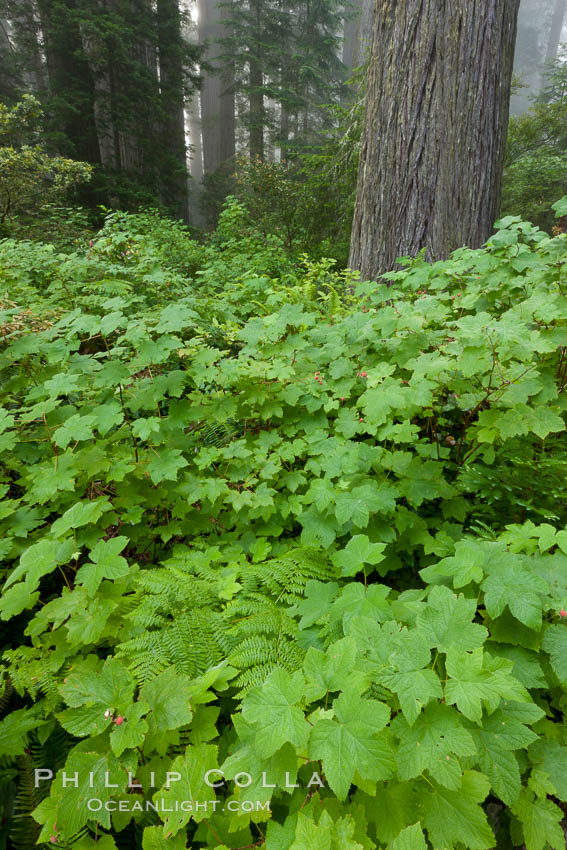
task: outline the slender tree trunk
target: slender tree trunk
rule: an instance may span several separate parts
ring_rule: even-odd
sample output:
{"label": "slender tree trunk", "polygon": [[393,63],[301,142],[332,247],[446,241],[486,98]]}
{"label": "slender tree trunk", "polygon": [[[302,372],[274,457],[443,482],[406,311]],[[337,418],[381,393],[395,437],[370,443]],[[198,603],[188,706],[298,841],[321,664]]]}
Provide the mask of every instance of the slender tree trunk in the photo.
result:
{"label": "slender tree trunk", "polygon": [[249,150],[251,159],[255,158],[264,161],[264,129],[265,117],[264,110],[263,77],[261,42],[262,35],[261,30],[261,0],[254,0],[252,7],[255,13],[256,23],[256,30],[249,48],[249,114],[248,118],[249,124]]}
{"label": "slender tree trunk", "polygon": [[302,129],[303,141],[307,142],[308,138],[309,126],[309,91],[307,86],[304,91],[304,102],[305,104],[303,114],[302,125]]}
{"label": "slender tree trunk", "polygon": [[344,26],[342,61],[348,71],[351,71],[364,63],[367,59],[367,54],[371,45],[372,39],[373,15],[373,0],[355,0],[354,4],[356,8],[354,16],[346,20]]}
{"label": "slender tree trunk", "polygon": [[374,0],[362,0],[362,5],[360,22],[358,48],[359,52],[357,57],[357,61],[359,65],[368,60],[372,41],[374,14]]}
{"label": "slender tree trunk", "polygon": [[285,158],[286,147],[289,140],[290,122],[289,110],[286,103],[281,102],[280,107],[280,146],[282,155],[282,159]]}
{"label": "slender tree trunk", "polygon": [[555,0],[550,32],[546,52],[546,61],[549,62],[555,60],[561,40],[561,36],[567,10],[567,0]]}
{"label": "slender tree trunk", "polygon": [[264,123],[263,119],[264,109],[264,101],[262,89],[263,81],[262,67],[257,58],[250,58],[250,69],[249,124],[249,149],[251,158],[256,158],[263,161],[264,157]]}
{"label": "slender tree trunk", "polygon": [[346,68],[350,71],[358,65],[360,29],[362,9],[362,0],[356,0],[353,3],[354,8],[348,8],[348,17],[344,23],[342,57],[342,61]]}
{"label": "slender tree trunk", "polygon": [[84,20],[80,29],[83,49],[87,58],[93,80],[94,95],[93,104],[94,117],[98,142],[100,161],[103,168],[111,171],[117,169],[119,164],[119,149],[117,132],[113,120],[112,85],[111,69],[107,60],[106,51],[95,29],[88,26]]}
{"label": "slender tree trunk", "polygon": [[7,19],[0,18],[0,66],[2,70],[0,77],[0,99],[8,101],[17,98],[18,90],[18,81],[15,74],[9,70],[14,60],[14,47],[11,41],[10,34],[10,25]]}
{"label": "slender tree trunk", "polygon": [[96,164],[100,162],[100,155],[94,111],[94,84],[89,65],[83,54],[83,45],[78,21],[79,17],[76,0],[67,0],[58,4],[52,0],[38,0],[37,4],[46,60],[48,89],[54,108],[48,111],[52,120],[54,130],[58,133],[63,132],[71,144],[71,148],[60,151],[78,159]]}
{"label": "slender tree trunk", "polygon": [[196,227],[204,227],[206,222],[201,207],[201,201],[203,190],[203,158],[201,122],[199,111],[199,95],[195,94],[191,99],[188,105],[187,116],[187,126],[190,150],[189,158],[191,179],[188,184],[189,199],[190,203],[189,210],[189,223]]}
{"label": "slender tree trunk", "polygon": [[203,145],[203,164],[205,174],[214,172],[225,162],[233,157],[235,152],[235,106],[231,71],[220,58],[223,53],[223,47],[217,40],[226,37],[227,33],[224,21],[227,12],[219,6],[216,0],[199,0],[199,40],[210,42],[203,59],[215,69],[210,73],[205,73],[201,90],[201,121]]}
{"label": "slender tree trunk", "polygon": [[203,154],[201,136],[201,121],[199,111],[198,95],[195,95],[191,100],[188,106],[188,131],[190,150],[190,171],[193,181],[198,182],[202,181],[204,172],[203,165]]}
{"label": "slender tree trunk", "polygon": [[184,95],[184,77],[180,12],[178,0],[157,0],[158,38],[159,65],[162,108],[162,144],[168,156],[168,162],[163,175],[163,199],[181,219],[188,220],[187,165],[187,155],[185,138]]}
{"label": "slender tree trunk", "polygon": [[465,244],[475,248],[486,242],[498,213],[507,129],[510,88],[519,0],[376,0],[367,103],[351,244],[350,267],[360,270],[363,278],[372,279],[393,268],[398,257],[417,254],[424,247],[430,260],[447,257],[451,251]]}
{"label": "slender tree trunk", "polygon": [[15,43],[16,50],[25,57],[25,66],[23,70],[24,84],[27,89],[36,94],[44,93],[47,89],[47,78],[39,43],[39,15],[32,0],[16,0],[12,4],[11,27]]}
{"label": "slender tree trunk", "polygon": [[10,38],[10,25],[6,19],[0,18],[0,50],[3,51],[9,52],[13,49]]}
{"label": "slender tree trunk", "polygon": [[[147,100],[143,114],[134,114],[128,128],[137,149],[138,167],[138,179],[142,179],[148,187],[152,187],[156,194],[159,192],[160,181],[156,161],[155,152],[162,142],[162,132],[160,110],[156,106],[160,100],[160,85],[158,69],[158,45],[156,41],[156,20],[152,0],[127,0],[133,20],[138,24],[132,40],[131,55],[137,76],[146,93]],[[132,102],[136,101],[136,81],[131,80]],[[120,79],[115,82],[120,86]]]}

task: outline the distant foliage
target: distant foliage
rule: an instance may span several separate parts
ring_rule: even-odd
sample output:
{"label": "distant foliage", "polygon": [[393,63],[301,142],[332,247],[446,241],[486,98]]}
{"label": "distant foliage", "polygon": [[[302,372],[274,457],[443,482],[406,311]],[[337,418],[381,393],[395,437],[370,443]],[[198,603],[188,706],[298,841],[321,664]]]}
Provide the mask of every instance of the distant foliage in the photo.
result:
{"label": "distant foliage", "polygon": [[92,169],[88,164],[57,156],[52,156],[46,152],[41,144],[38,129],[43,114],[39,103],[33,96],[27,95],[14,107],[8,107],[0,103],[0,228],[5,226],[9,218],[18,214],[36,212],[45,204],[62,198],[69,189],[78,183],[89,181]]}
{"label": "distant foliage", "polygon": [[242,158],[237,161],[233,192],[248,208],[258,229],[267,234],[278,234],[287,248],[296,254],[307,251],[311,257],[334,257],[341,267],[347,266],[358,169],[360,141],[364,108],[363,92],[358,88],[351,105],[334,109],[335,127],[325,144],[303,151],[293,153],[281,162],[264,162]]}
{"label": "distant foliage", "polygon": [[[264,847],[268,850],[482,850],[525,845],[526,850],[565,848],[567,647],[566,414],[567,384],[567,235],[551,238],[518,217],[504,218],[485,249],[462,249],[433,266],[417,258],[378,284],[335,269],[333,259],[293,259],[281,238],[264,234],[243,202],[232,198],[222,213],[218,230],[204,244],[156,213],[111,214],[97,236],[65,254],[37,242],[0,241],[0,349],[0,545],[4,581],[0,612],[4,646],[0,716],[2,836],[9,847],[56,846],[70,850]],[[55,778],[34,788],[35,768],[53,768]]]}
{"label": "distant foliage", "polygon": [[521,212],[523,216],[549,231],[554,224],[551,206],[555,200],[567,192],[567,66],[563,63],[555,66],[548,74],[544,88],[527,112],[511,118],[510,124],[502,206],[504,214]]}

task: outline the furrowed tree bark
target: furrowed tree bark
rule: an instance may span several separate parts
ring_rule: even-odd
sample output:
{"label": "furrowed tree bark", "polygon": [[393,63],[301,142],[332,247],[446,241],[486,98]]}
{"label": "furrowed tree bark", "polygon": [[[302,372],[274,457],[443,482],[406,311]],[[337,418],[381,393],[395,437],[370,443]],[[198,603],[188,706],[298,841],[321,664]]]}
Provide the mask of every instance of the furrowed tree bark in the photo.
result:
{"label": "furrowed tree bark", "polygon": [[373,279],[394,267],[399,256],[414,256],[424,247],[428,260],[442,259],[464,244],[477,248],[487,240],[498,214],[509,111],[509,100],[519,0],[376,0],[365,124],[363,133],[349,266],[360,270],[363,278]]}

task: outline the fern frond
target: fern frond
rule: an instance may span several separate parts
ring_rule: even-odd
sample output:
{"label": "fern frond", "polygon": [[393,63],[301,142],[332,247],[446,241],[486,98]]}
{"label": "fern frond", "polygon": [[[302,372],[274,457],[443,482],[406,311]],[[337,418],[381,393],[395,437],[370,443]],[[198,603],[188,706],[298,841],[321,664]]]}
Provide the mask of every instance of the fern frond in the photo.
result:
{"label": "fern frond", "polygon": [[9,835],[12,845],[19,850],[27,850],[35,846],[41,829],[40,825],[30,816],[40,800],[37,793],[40,789],[34,789],[34,768],[32,758],[28,755],[24,755],[17,758],[18,775],[16,796],[14,800],[9,825]]}
{"label": "fern frond", "polygon": [[336,570],[329,562],[328,558],[319,550],[309,547],[293,548],[281,556],[258,564],[251,564],[244,570],[241,581],[245,592],[251,592],[255,589],[263,588],[276,602],[291,605],[295,603],[303,596],[306,584],[309,580],[326,581],[336,577]]}
{"label": "fern frond", "polygon": [[246,692],[252,688],[262,684],[265,680],[273,671],[276,667],[276,663],[265,663],[265,664],[249,668],[245,670],[234,679],[232,684],[240,689],[236,695],[237,698],[241,698]]}
{"label": "fern frond", "polygon": [[[69,751],[73,745],[73,739],[58,723],[45,742],[41,742],[36,732],[30,732],[28,749],[24,755],[16,757],[17,774],[17,791],[12,806],[9,822],[9,837],[14,850],[27,850],[35,846],[41,827],[32,817],[31,813],[50,791],[48,785],[42,784],[35,788],[35,769],[46,768],[52,769],[54,773],[64,765]],[[78,839],[86,830],[73,838]]]}
{"label": "fern frond", "polygon": [[193,678],[218,663],[226,655],[216,639],[219,631],[226,631],[226,627],[220,614],[209,608],[197,609],[188,612],[182,612],[154,631],[149,631],[122,644],[118,647],[116,655],[125,660],[140,685],[156,676],[170,665]]}
{"label": "fern frond", "polygon": [[3,716],[6,712],[11,700],[14,689],[12,682],[9,676],[5,674],[5,677],[2,683],[2,692],[0,698],[0,716]]}
{"label": "fern frond", "polygon": [[149,632],[125,642],[119,646],[116,652],[116,658],[123,658],[140,686],[154,678],[167,667],[167,658],[161,647],[160,631],[148,633]]}
{"label": "fern frond", "polygon": [[335,569],[323,553],[310,547],[292,549],[280,556],[261,563],[240,562],[236,565],[235,572],[240,588],[232,600],[226,603],[216,590],[226,561],[212,557],[210,552],[201,558],[198,550],[179,550],[158,569],[145,570],[139,575],[138,588],[126,617],[140,629],[140,634],[119,645],[115,653],[126,662],[140,685],[172,666],[193,679],[225,658],[241,671],[235,685],[243,689],[262,680],[267,671],[278,665],[292,671],[301,666],[305,651],[296,643],[297,623],[285,610],[303,597],[307,582],[312,579],[322,581],[335,577]]}
{"label": "fern frond", "polygon": [[229,421],[221,423],[206,423],[200,430],[200,436],[202,444],[206,446],[212,446],[219,448],[226,445],[240,435],[240,430],[234,422]]}
{"label": "fern frond", "polygon": [[38,647],[21,646],[4,652],[4,660],[10,664],[10,675],[13,686],[17,693],[23,695],[26,691],[35,702],[43,695],[46,699],[46,712],[52,713],[60,706],[62,701],[59,692],[59,682],[57,675],[61,667],[61,660],[53,653],[42,653]]}

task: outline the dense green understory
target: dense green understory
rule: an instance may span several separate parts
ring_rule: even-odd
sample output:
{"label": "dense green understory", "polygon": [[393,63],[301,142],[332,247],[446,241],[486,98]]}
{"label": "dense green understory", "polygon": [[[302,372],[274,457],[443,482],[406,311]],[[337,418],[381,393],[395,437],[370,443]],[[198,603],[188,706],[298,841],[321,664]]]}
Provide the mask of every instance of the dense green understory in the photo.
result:
{"label": "dense green understory", "polygon": [[[5,663],[0,731],[2,821],[0,846],[30,848],[36,843],[78,850],[264,847],[268,850],[426,850],[565,847],[567,642],[567,530],[565,413],[567,409],[567,235],[551,238],[518,219],[505,219],[485,250],[458,250],[448,262],[429,265],[418,259],[383,283],[358,282],[326,261],[293,263],[278,240],[257,235],[241,205],[230,201],[209,244],[192,243],[181,228],[152,216],[112,216],[93,242],[68,255],[33,242],[0,241],[1,543],[5,582],[0,608]],[[57,777],[34,786],[35,769],[52,770]]]}

